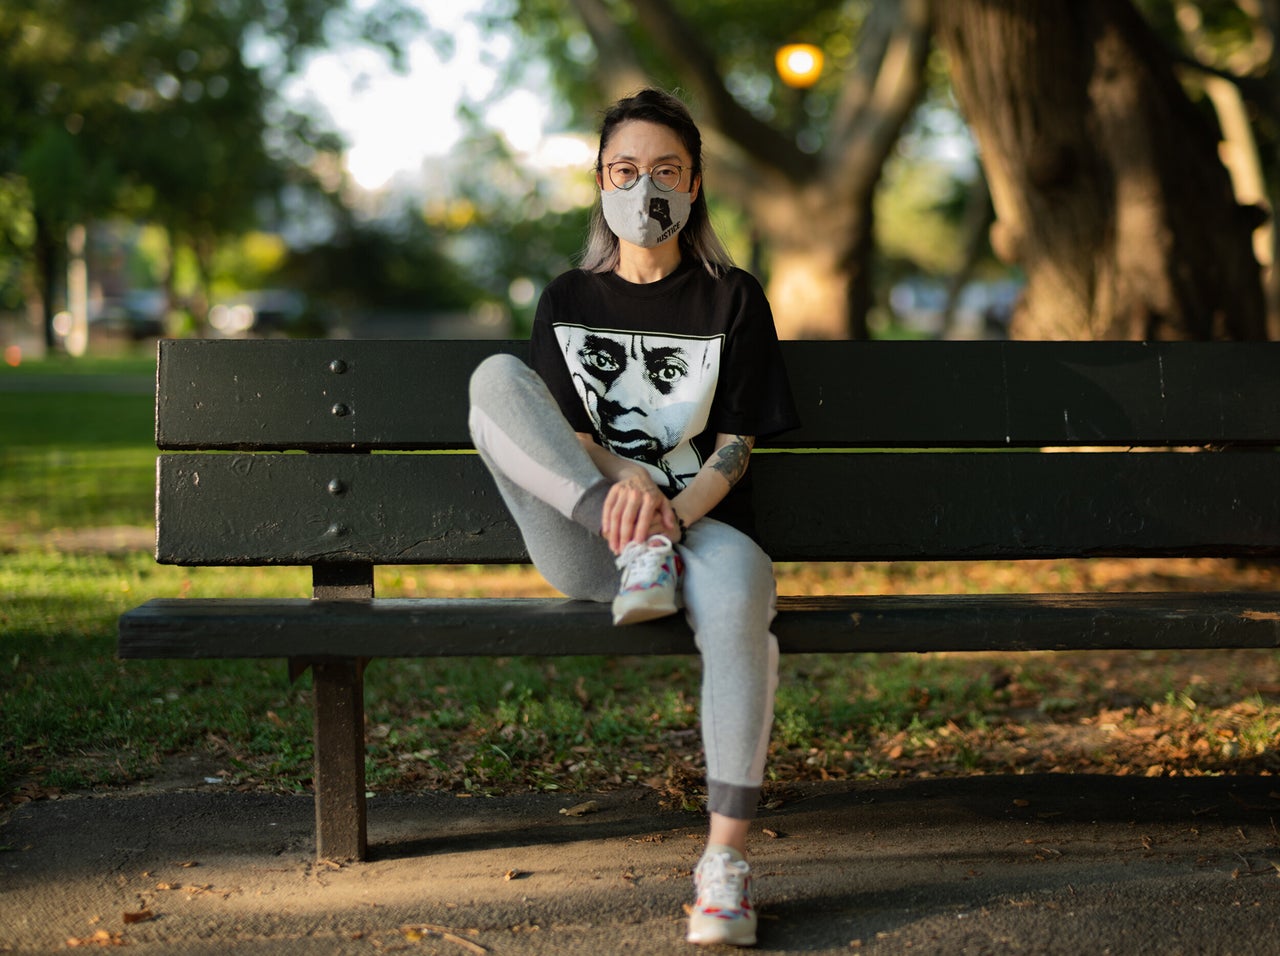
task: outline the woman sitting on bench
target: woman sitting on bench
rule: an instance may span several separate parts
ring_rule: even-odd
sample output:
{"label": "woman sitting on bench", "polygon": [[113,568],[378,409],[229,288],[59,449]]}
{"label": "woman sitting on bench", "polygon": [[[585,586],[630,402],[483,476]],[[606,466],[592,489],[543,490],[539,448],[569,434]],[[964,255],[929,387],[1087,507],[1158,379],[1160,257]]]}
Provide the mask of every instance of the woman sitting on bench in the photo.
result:
{"label": "woman sitting on bench", "polygon": [[616,625],[672,614],[682,605],[703,658],[702,719],[710,813],[709,844],[694,873],[697,896],[687,935],[692,943],[753,945],[757,937],[745,843],[760,795],[777,683],[777,642],[770,630],[776,598],[771,559],[754,543],[747,465],[755,439],[798,426],[769,305],[756,279],[735,267],[711,227],[703,185],[700,132],[680,99],[648,89],[616,103],[603,118],[596,172],[600,193],[582,266],[553,280],[540,298],[531,339],[532,369],[510,355],[493,356],[472,375],[470,423],[473,439],[518,525],[535,566],[551,584],[573,598],[611,602]]}

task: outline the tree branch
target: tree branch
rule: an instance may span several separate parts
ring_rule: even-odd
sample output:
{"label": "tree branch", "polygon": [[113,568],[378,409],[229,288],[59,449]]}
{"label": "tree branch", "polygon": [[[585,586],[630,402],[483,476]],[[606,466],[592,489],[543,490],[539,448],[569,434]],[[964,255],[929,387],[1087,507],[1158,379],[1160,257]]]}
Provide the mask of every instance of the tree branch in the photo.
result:
{"label": "tree branch", "polygon": [[688,73],[691,85],[705,105],[719,132],[760,163],[771,167],[793,182],[811,177],[816,171],[816,161],[800,150],[793,140],[755,116],[733,98],[717,68],[714,54],[688,22],[668,0],[631,0],[639,22],[649,33],[673,66]]}
{"label": "tree branch", "polygon": [[[926,65],[931,45],[932,21],[929,0],[901,0],[901,2],[876,2],[860,38],[855,78],[847,81],[833,119],[831,136],[824,152],[824,165],[828,170],[849,171],[863,170],[877,177],[885,159],[924,90]],[[867,184],[850,184],[850,188],[866,188]]]}
{"label": "tree branch", "polygon": [[633,46],[625,31],[613,16],[603,0],[569,0],[584,24],[597,51],[597,67],[610,101],[614,101],[652,82],[635,54]]}
{"label": "tree branch", "polygon": [[1231,83],[1237,87],[1244,99],[1273,119],[1280,119],[1280,93],[1275,88],[1275,84],[1262,77],[1238,74],[1228,70],[1216,67],[1183,50],[1168,46],[1169,57],[1175,66],[1181,66]]}

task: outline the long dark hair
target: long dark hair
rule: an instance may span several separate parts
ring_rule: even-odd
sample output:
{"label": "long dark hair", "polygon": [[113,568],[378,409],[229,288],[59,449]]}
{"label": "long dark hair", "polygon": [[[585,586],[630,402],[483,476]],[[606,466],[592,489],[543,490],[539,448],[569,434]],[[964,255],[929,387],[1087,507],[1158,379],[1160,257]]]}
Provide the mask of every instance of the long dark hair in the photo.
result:
{"label": "long dark hair", "polygon": [[[600,131],[596,168],[597,174],[603,174],[603,154],[614,132],[624,122],[640,120],[662,125],[674,133],[692,158],[692,177],[702,176],[703,167],[701,134],[686,105],[677,96],[649,87],[618,101],[605,112]],[[733,260],[716,234],[710,220],[704,183],[692,205],[688,222],[678,235],[681,252],[702,264],[714,276],[718,277],[733,266]],[[598,273],[614,271],[619,261],[619,240],[604,221],[601,205],[598,200],[593,210],[581,269]]]}

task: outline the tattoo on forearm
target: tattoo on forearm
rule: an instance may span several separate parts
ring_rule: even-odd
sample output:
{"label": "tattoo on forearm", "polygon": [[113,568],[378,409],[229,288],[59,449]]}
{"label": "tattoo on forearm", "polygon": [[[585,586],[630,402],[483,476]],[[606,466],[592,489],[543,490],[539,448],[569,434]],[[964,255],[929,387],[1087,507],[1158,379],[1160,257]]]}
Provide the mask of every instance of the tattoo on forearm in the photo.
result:
{"label": "tattoo on forearm", "polygon": [[711,466],[723,476],[732,488],[742,478],[746,471],[752,447],[752,443],[750,439],[744,436],[734,436],[732,440],[718,450],[711,462]]}

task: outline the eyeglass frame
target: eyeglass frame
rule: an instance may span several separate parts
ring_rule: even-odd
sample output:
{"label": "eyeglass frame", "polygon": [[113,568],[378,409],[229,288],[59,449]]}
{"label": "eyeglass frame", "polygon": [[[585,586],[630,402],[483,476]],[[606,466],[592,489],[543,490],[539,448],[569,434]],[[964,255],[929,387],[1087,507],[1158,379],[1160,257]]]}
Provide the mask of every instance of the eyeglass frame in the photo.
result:
{"label": "eyeglass frame", "polygon": [[[646,167],[629,160],[620,160],[604,165],[602,171],[609,182],[616,188],[624,191],[632,189],[639,182],[642,169],[648,168],[650,178],[656,188],[663,192],[675,191],[683,182],[683,170],[688,167],[681,164],[662,162]],[[613,167],[617,165],[629,165],[636,169],[636,178],[626,185],[622,185],[613,180]],[[669,187],[665,187],[652,176],[653,171],[665,167],[675,168],[679,173],[676,182]]]}

